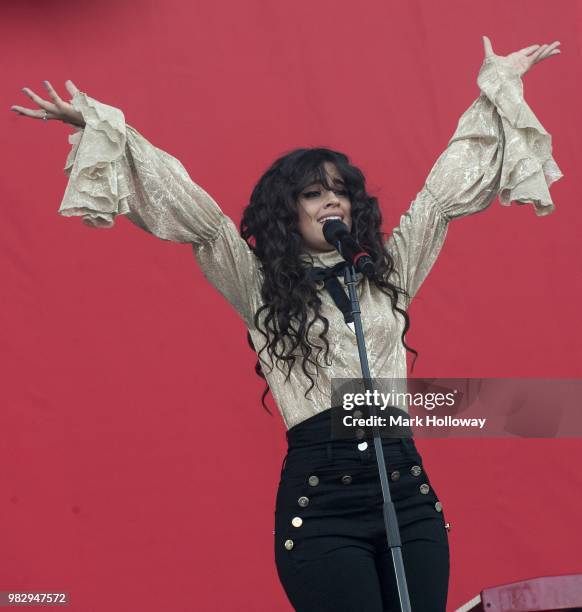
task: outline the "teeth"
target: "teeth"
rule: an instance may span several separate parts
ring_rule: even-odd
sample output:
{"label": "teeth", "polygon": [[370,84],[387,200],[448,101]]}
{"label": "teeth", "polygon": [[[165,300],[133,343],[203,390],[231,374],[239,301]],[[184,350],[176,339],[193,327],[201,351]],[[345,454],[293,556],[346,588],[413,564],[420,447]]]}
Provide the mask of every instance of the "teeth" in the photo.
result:
{"label": "teeth", "polygon": [[342,220],[342,217],[338,216],[328,216],[330,217],[326,217],[323,219],[319,220],[319,223],[322,224],[326,221],[335,219]]}

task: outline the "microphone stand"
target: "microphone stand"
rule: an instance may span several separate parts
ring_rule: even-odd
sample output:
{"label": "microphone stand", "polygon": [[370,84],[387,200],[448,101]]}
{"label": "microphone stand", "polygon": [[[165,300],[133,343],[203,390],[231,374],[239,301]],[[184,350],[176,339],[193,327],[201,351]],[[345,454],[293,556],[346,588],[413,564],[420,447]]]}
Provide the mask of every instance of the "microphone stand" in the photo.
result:
{"label": "microphone stand", "polygon": [[[402,555],[400,533],[394,504],[391,497],[381,437],[377,422],[377,414],[375,404],[370,402],[370,413],[373,418],[373,424],[372,428],[375,452],[377,461],[383,497],[383,515],[387,538],[388,546],[391,552],[394,567],[400,605],[402,612],[411,612],[411,608]],[[366,347],[363,332],[360,307],[356,287],[356,272],[354,266],[348,263],[345,269],[345,283],[348,288],[354,322],[361,368],[365,387],[370,393],[374,391],[369,367]],[[338,240],[336,247],[342,256],[341,244]]]}

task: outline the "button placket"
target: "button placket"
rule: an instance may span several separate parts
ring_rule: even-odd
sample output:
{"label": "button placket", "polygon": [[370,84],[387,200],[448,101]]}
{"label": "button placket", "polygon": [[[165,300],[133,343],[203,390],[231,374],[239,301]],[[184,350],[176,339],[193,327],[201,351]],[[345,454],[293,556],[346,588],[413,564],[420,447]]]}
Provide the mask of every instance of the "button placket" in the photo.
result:
{"label": "button placket", "polygon": [[310,500],[308,491],[319,485],[319,478],[314,474],[302,478],[300,482],[288,483],[292,488],[289,492],[289,498],[281,508],[281,529],[280,542],[278,545],[285,549],[290,554],[297,547],[298,543],[297,537],[304,522],[304,517],[298,515],[298,511],[309,506]]}
{"label": "button placket", "polygon": [[305,476],[300,491],[295,493],[295,508],[290,510],[287,515],[286,524],[287,526],[284,533],[284,538],[283,545],[287,551],[293,551],[300,543],[299,536],[306,519],[305,515],[300,516],[296,514],[299,508],[304,509],[308,507],[312,502],[312,495],[320,485],[321,481],[319,476],[314,472]]}

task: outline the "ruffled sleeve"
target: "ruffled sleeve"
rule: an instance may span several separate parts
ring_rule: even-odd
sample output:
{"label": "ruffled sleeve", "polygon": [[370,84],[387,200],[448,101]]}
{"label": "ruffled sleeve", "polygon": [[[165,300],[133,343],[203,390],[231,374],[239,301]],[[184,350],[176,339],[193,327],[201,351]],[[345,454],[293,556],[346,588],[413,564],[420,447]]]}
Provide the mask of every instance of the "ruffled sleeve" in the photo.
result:
{"label": "ruffled sleeve", "polygon": [[502,205],[531,203],[537,216],[549,215],[555,208],[549,192],[550,184],[564,176],[552,156],[551,136],[545,130],[524,99],[522,80],[504,57],[494,56],[483,61],[477,80],[481,93],[459,120],[455,133],[431,170],[423,187],[385,245],[395,261],[396,282],[413,297],[428,274],[437,257],[444,242],[449,221],[485,210],[498,197]]}
{"label": "ruffled sleeve", "polygon": [[254,313],[258,305],[261,281],[258,260],[239,234],[233,221],[226,216],[211,196],[193,181],[179,160],[152,145],[136,130],[126,123],[122,111],[97,101],[78,91],[72,99],[72,106],[83,115],[86,125],[68,137],[72,147],[65,163],[64,171],[69,179],[58,213],[64,216],[80,216],[85,225],[95,228],[112,228],[118,215],[123,215],[140,228],[163,240],[191,244],[196,258],[205,276],[235,308],[248,326],[252,326]]}

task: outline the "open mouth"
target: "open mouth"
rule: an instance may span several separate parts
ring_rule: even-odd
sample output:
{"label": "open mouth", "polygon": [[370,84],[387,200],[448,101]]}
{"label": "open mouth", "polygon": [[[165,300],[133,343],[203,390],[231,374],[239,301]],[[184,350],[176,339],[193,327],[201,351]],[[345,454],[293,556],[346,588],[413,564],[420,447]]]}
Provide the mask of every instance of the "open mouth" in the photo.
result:
{"label": "open mouth", "polygon": [[329,220],[338,220],[343,221],[343,216],[339,215],[331,215],[322,218],[317,221],[321,224],[322,224]]}

